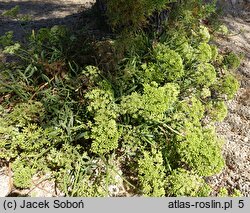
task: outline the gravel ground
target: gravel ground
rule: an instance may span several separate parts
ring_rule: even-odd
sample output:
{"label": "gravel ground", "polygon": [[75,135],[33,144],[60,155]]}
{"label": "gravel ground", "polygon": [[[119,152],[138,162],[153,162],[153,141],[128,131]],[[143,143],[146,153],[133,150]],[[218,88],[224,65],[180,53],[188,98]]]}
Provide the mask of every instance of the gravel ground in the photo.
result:
{"label": "gravel ground", "polygon": [[[238,188],[244,196],[250,196],[250,60],[250,4],[250,0],[219,0],[219,4],[225,10],[225,14],[222,20],[228,27],[231,31],[232,35],[226,38],[218,38],[217,42],[222,51],[234,50],[239,53],[243,53],[245,56],[241,66],[236,73],[241,83],[241,87],[234,100],[228,102],[228,115],[224,122],[217,124],[217,132],[225,138],[225,143],[223,152],[226,160],[226,167],[221,173],[207,179],[214,188],[215,197],[220,187],[225,187],[231,191]],[[7,31],[12,30],[15,32],[15,39],[20,40],[24,40],[25,34],[33,29],[38,29],[42,27],[49,27],[58,24],[68,25],[72,27],[81,16],[82,7],[88,7],[96,0],[35,0],[31,1],[25,0],[0,0],[0,14],[4,11],[18,5],[20,6],[20,15],[29,14],[32,20],[24,24],[14,19],[5,18],[0,16],[0,35]],[[20,194],[27,194],[30,196],[62,196],[62,194],[56,190],[55,184],[48,179],[43,177],[39,179],[34,176],[34,188],[24,191],[14,191],[11,195],[16,196]],[[11,175],[7,168],[0,165],[0,197],[6,196],[13,189]]]}
{"label": "gravel ground", "polygon": [[217,132],[225,138],[225,143],[223,152],[226,160],[226,166],[222,173],[209,178],[209,182],[214,186],[214,192],[215,194],[220,187],[225,187],[231,191],[234,189],[239,189],[244,196],[250,197],[250,42],[250,0],[232,0],[230,5],[225,2],[221,0],[220,4],[225,10],[225,15],[221,19],[230,30],[230,36],[222,38],[217,38],[217,43],[222,51],[232,51],[245,55],[240,68],[236,71],[236,75],[241,84],[241,86],[234,100],[228,102],[228,115],[224,122],[217,124]]}

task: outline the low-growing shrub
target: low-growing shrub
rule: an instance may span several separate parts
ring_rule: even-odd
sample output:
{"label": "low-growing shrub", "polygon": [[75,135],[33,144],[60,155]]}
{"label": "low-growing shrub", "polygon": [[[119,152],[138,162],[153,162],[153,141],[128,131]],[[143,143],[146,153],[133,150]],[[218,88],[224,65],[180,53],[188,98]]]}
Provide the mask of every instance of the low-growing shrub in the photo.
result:
{"label": "low-growing shrub", "polygon": [[143,195],[148,196],[154,197],[158,197],[165,196],[165,169],[163,163],[162,153],[154,149],[152,149],[151,152],[144,151],[143,154],[143,158],[139,159],[138,165],[139,165],[138,173],[139,175],[139,181],[141,185]]}
{"label": "low-growing shrub", "polygon": [[174,170],[171,175],[168,176],[166,181],[167,183],[167,187],[166,191],[168,196],[181,196],[200,197],[205,197],[209,196],[211,192],[211,188],[205,182],[202,178],[195,174],[184,169],[177,169],[179,170]]}
{"label": "low-growing shrub", "polygon": [[[113,187],[127,189],[130,193],[145,196],[209,196],[211,191],[204,178],[221,172],[224,166],[222,151],[223,142],[216,134],[214,122],[223,120],[228,112],[224,101],[233,98],[239,86],[238,82],[230,71],[239,65],[239,58],[231,53],[222,56],[214,45],[210,44],[209,29],[199,21],[214,12],[213,5],[202,5],[201,1],[194,0],[190,1],[182,1],[173,5],[168,27],[160,34],[155,35],[135,29],[123,40],[122,33],[116,41],[109,42],[116,60],[112,59],[112,63],[118,63],[108,70],[98,63],[99,67],[92,64],[78,63],[81,54],[87,53],[84,44],[82,47],[78,42],[80,38],[62,26],[55,26],[50,29],[43,29],[33,33],[27,46],[12,42],[10,33],[0,37],[0,44],[5,53],[20,57],[16,63],[1,65],[0,80],[1,103],[0,112],[0,158],[11,163],[14,174],[14,183],[16,187],[25,188],[32,186],[32,176],[38,174],[49,173],[57,182],[61,190],[68,196],[113,196],[109,189]],[[107,1],[109,19],[114,27],[121,24],[125,27],[132,25],[143,26],[149,16],[158,11],[164,10],[172,1],[157,1],[139,0],[137,5],[131,1],[111,1]],[[176,10],[175,5],[180,6]]]}
{"label": "low-growing shrub", "polygon": [[176,2],[176,0],[158,0],[154,1],[150,0],[138,0],[134,1],[130,0],[125,1],[123,0],[105,0],[104,3],[107,7],[107,14],[109,21],[113,27],[122,26],[130,27],[128,26],[136,27],[141,26],[141,25],[146,23],[147,22],[147,18],[157,11],[159,12],[167,8],[168,5],[172,2]]}

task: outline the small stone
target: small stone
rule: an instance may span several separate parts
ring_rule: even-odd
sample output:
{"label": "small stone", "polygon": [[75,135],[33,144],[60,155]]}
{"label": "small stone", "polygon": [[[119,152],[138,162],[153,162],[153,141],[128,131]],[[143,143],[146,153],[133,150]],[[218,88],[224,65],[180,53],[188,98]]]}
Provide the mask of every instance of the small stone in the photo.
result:
{"label": "small stone", "polygon": [[119,193],[119,188],[115,185],[109,185],[108,189],[111,195],[114,196],[118,195]]}
{"label": "small stone", "polygon": [[246,137],[242,140],[246,143],[249,141],[248,137]]}
{"label": "small stone", "polygon": [[228,179],[227,182],[230,186],[234,186],[236,184],[230,179]]}
{"label": "small stone", "polygon": [[8,195],[10,191],[9,181],[9,177],[5,175],[1,174],[0,175],[0,197],[4,197]]}

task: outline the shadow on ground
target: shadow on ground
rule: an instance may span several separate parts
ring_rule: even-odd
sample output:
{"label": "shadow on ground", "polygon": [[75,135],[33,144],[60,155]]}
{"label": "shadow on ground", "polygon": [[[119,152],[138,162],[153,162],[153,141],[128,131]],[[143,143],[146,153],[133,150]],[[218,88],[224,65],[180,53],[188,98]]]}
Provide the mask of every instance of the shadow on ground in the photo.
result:
{"label": "shadow on ground", "polygon": [[[30,34],[32,30],[37,30],[41,28],[47,27],[51,27],[55,25],[64,25],[72,29],[79,27],[85,28],[94,31],[98,31],[96,24],[96,18],[97,14],[93,8],[93,4],[89,3],[94,1],[93,0],[85,1],[84,0],[85,4],[78,4],[73,1],[69,2],[59,1],[18,1],[0,1],[0,35],[3,35],[5,32],[12,31],[14,32],[14,40],[25,42],[26,36]],[[27,21],[21,21],[20,19],[7,17],[2,15],[3,12],[18,5],[20,9],[18,16],[22,17],[27,14],[31,19]]]}
{"label": "shadow on ground", "polygon": [[34,18],[39,19],[44,17],[44,18],[52,16],[54,16],[58,13],[62,12],[67,13],[71,13],[77,8],[78,4],[62,4],[59,2],[56,3],[52,1],[48,2],[44,1],[12,1],[6,2],[0,1],[0,12],[11,9],[17,5],[20,7],[20,13],[23,14],[28,14],[34,16]]}

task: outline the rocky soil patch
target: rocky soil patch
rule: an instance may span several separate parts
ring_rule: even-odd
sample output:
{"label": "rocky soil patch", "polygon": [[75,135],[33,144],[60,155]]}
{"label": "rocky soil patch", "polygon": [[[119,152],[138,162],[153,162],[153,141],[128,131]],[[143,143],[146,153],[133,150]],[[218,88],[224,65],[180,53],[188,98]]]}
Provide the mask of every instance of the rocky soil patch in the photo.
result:
{"label": "rocky soil patch", "polygon": [[210,183],[214,186],[215,191],[221,187],[227,187],[231,192],[234,188],[240,190],[243,195],[249,197],[250,195],[250,41],[250,0],[236,0],[226,1],[220,0],[218,4],[224,8],[224,15],[220,20],[229,28],[230,32],[229,36],[218,38],[217,43],[222,51],[234,51],[239,54],[243,54],[244,58],[240,67],[237,71],[236,75],[241,84],[241,86],[234,100],[228,102],[228,115],[224,122],[217,124],[217,132],[225,138],[224,153],[226,164],[224,171],[220,174],[209,178]]}

